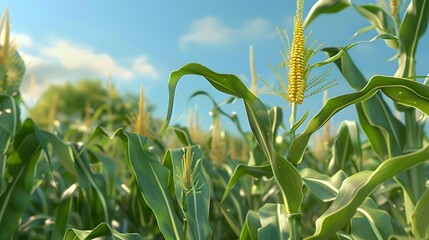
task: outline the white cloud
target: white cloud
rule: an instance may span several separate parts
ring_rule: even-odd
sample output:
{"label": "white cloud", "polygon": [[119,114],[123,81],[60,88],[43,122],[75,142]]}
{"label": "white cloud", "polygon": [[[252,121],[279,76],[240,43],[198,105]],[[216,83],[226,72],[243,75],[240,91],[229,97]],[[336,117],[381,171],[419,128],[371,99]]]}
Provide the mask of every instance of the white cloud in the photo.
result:
{"label": "white cloud", "polygon": [[262,18],[258,18],[247,21],[242,27],[237,28],[227,27],[215,17],[211,16],[207,16],[201,19],[198,19],[192,22],[188,33],[180,37],[180,44],[181,48],[185,48],[189,45],[194,43],[201,44],[210,45],[212,46],[229,44],[237,42],[241,40],[254,40],[272,37],[274,32],[269,21]]}
{"label": "white cloud", "polygon": [[32,38],[29,35],[21,33],[19,34],[15,34],[17,35],[12,34],[12,40],[17,47],[21,49],[22,48],[27,48],[32,47],[34,43]]}
{"label": "white cloud", "polygon": [[133,65],[133,69],[137,72],[143,76],[147,76],[153,78],[158,78],[159,76],[159,74],[152,65],[148,63],[148,61],[147,57],[142,55],[135,59]]}
{"label": "white cloud", "polygon": [[74,70],[79,69],[84,69],[100,73],[103,77],[110,73],[114,76],[124,79],[131,79],[135,76],[131,71],[119,65],[112,57],[105,53],[94,53],[91,49],[74,45],[72,43],[62,40],[54,40],[51,46],[46,47],[41,50],[41,55],[49,57],[59,61],[61,65],[68,69]]}
{"label": "white cloud", "polygon": [[158,78],[160,74],[156,69],[149,61],[146,55],[117,60],[107,53],[98,52],[89,47],[80,45],[70,41],[62,39],[52,39],[48,41],[36,41],[28,35],[24,34],[12,34],[12,39],[25,63],[27,68],[22,87],[23,96],[33,96],[32,99],[25,99],[30,102],[34,102],[34,96],[40,93],[49,84],[67,81],[75,81],[83,78],[94,79],[107,79],[110,74],[115,81],[127,80],[131,81],[143,77],[150,79],[154,79]]}

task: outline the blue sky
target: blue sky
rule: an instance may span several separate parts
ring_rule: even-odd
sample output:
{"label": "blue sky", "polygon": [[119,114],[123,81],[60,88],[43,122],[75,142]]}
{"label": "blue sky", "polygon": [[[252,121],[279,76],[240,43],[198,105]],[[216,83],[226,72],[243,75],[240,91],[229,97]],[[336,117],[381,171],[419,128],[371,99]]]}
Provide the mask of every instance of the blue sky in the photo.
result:
{"label": "blue sky", "polygon": [[[2,2],[9,9],[13,35],[27,64],[28,69],[23,88],[24,97],[30,101],[35,101],[40,95],[43,88],[48,84],[75,81],[81,78],[97,78],[107,82],[108,76],[112,75],[113,83],[122,91],[138,92],[140,85],[144,86],[148,100],[156,106],[155,115],[161,118],[165,116],[168,99],[167,94],[167,83],[169,73],[190,62],[198,62],[218,72],[236,74],[249,85],[250,77],[248,58],[250,44],[254,47],[257,74],[268,82],[275,82],[275,76],[267,65],[280,63],[281,58],[279,51],[283,48],[275,31],[275,27],[285,28],[292,34],[292,25],[295,12],[295,2],[271,0],[263,1],[230,1],[226,0],[208,1],[139,1],[135,0],[125,1],[80,0],[70,1],[36,1],[10,0]],[[351,7],[338,14],[323,15],[310,25],[311,39],[316,39],[325,46],[344,46],[358,40],[369,40],[377,34],[372,31],[351,40],[351,36],[358,30],[369,25]],[[386,61],[396,53],[379,40],[370,44],[362,44],[355,47],[350,52],[356,63],[368,78],[375,74],[394,75],[397,66],[396,61]],[[205,120],[204,128],[208,129],[210,102],[202,96],[187,104],[188,98],[195,90],[204,90],[210,92],[217,100],[224,100],[227,96],[218,93],[202,78],[186,77],[178,85],[173,121],[186,122],[183,116],[187,109],[198,104],[199,113]],[[429,48],[428,33],[421,41],[417,58],[417,75],[427,75],[429,70],[429,56],[422,53]],[[331,72],[330,78],[337,79],[339,85],[329,90],[329,96],[353,92],[335,68]],[[307,99],[300,108],[301,114],[310,108],[311,116],[320,109],[323,95],[320,94]],[[353,107],[349,107],[333,118],[335,124],[344,119],[355,119]],[[262,100],[270,105],[286,105],[281,99],[268,95],[261,95]],[[243,120],[245,116],[242,105],[239,101],[235,106],[227,107],[228,111],[237,111]],[[31,76],[36,79],[38,89],[37,93],[28,91]],[[315,1],[305,1],[305,15]],[[315,60],[321,60],[326,57],[321,53],[316,56]],[[352,1],[360,4],[374,1]],[[227,129],[230,122],[223,121]]]}

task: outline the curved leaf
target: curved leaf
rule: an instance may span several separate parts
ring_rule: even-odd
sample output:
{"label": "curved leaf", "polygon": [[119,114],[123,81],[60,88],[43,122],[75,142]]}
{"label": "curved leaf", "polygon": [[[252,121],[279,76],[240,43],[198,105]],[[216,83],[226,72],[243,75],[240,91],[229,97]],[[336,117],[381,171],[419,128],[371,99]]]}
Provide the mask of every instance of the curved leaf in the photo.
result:
{"label": "curved leaf", "polygon": [[345,164],[352,158],[353,154],[355,154],[358,162],[355,163],[356,170],[360,172],[360,167],[362,159],[361,142],[360,143],[359,131],[356,122],[352,121],[343,121],[338,128],[336,138],[333,147],[333,154],[332,158],[329,163],[329,172],[332,173],[342,170],[347,172],[345,168]]}
{"label": "curved leaf", "polygon": [[165,124],[163,129],[165,129],[171,118],[175,94],[175,90],[178,82],[183,75],[196,75],[203,76],[213,87],[222,92],[242,99],[244,103],[250,126],[253,133],[265,155],[271,163],[276,181],[280,188],[285,206],[287,212],[294,213],[299,211],[303,196],[301,187],[302,181],[298,172],[293,165],[275,152],[273,144],[273,140],[270,120],[267,109],[263,103],[245,86],[239,78],[234,75],[228,74],[220,74],[213,71],[200,64],[190,63],[171,73],[168,84],[169,86],[169,104]]}
{"label": "curved leaf", "polygon": [[[395,156],[401,154],[405,141],[405,129],[402,123],[395,117],[385,101],[378,92],[374,97],[360,104],[356,105],[358,117],[361,123],[362,128],[371,143],[381,159],[385,159],[392,155]],[[351,87],[357,90],[360,90],[366,86],[367,82],[363,75],[356,66],[348,54],[349,53],[344,53],[335,63],[338,68]],[[322,50],[330,56],[337,55],[340,50],[339,48],[326,48]],[[385,141],[386,133],[389,140],[388,142]]]}
{"label": "curved leaf", "polygon": [[0,225],[2,229],[0,236],[0,239],[11,239],[19,224],[20,219],[24,212],[31,198],[36,171],[36,167],[38,162],[41,151],[40,145],[34,132],[34,123],[28,118],[23,124],[15,137],[14,144],[14,150],[7,160],[7,169],[8,173],[13,179],[13,181],[9,183],[5,192],[0,197]]}
{"label": "curved leaf", "polygon": [[[209,222],[210,192],[208,183],[203,173],[200,161],[203,161],[201,150],[195,145],[190,148],[193,157],[191,171],[193,176],[191,176],[193,185],[190,193],[185,197],[187,211],[184,212],[193,237],[193,239],[211,239],[212,233]],[[182,160],[186,153],[185,152],[187,148],[181,148],[179,149],[174,149],[170,150],[172,166],[174,175],[174,184],[176,196],[180,206],[184,209],[183,202],[181,201],[182,195],[186,195],[188,190],[184,189],[180,183],[183,174],[182,169],[184,168]]]}
{"label": "curved leaf", "polygon": [[397,73],[394,75],[401,77],[410,77],[415,75],[414,71],[415,59],[415,55],[418,44],[419,39],[423,36],[426,30],[428,24],[429,14],[429,0],[411,0],[405,14],[399,30],[399,36],[402,46],[403,51],[400,55],[399,62],[399,67]]}
{"label": "curved leaf", "polygon": [[377,186],[390,178],[395,176],[401,172],[425,161],[429,159],[429,144],[426,147],[418,151],[408,154],[386,160],[374,171],[362,171],[347,178],[343,183],[338,193],[337,197],[325,213],[316,220],[316,230],[315,234],[307,239],[324,239],[335,234],[339,230],[345,226],[356,212],[357,208],[363,203],[366,198]]}
{"label": "curved leaf", "polygon": [[103,237],[106,237],[111,239],[128,240],[140,240],[144,239],[139,235],[140,234],[134,233],[123,234],[111,229],[111,227],[107,224],[103,222],[102,222],[92,230],[82,230],[74,229],[72,228],[67,230],[63,239],[66,240],[74,240],[78,239],[80,240],[95,239],[99,239]]}
{"label": "curved leaf", "polygon": [[[392,15],[385,10],[379,6],[373,4],[369,5],[352,5],[358,12],[375,26],[377,30],[380,34],[390,33],[391,34],[396,35],[396,22]],[[387,45],[391,47],[396,49],[399,45],[397,40],[386,40]]]}
{"label": "curved leaf", "polygon": [[334,13],[338,12],[346,8],[351,4],[350,0],[318,0],[312,7],[306,18],[304,22],[304,28],[305,28],[315,19],[321,14]]}
{"label": "curved leaf", "polygon": [[[173,199],[168,190],[168,182],[170,171],[161,165],[157,156],[153,153],[149,152],[145,137],[119,129],[115,132],[114,137],[118,138],[124,146],[127,160],[136,179],[139,190],[147,204],[152,210],[156,219],[160,230],[165,238],[170,239],[180,239],[183,235],[183,225],[174,209]],[[91,138],[92,139],[99,137],[109,137],[102,129],[98,127]]]}
{"label": "curved leaf", "polygon": [[235,169],[231,176],[231,177],[227,185],[224,193],[222,198],[220,202],[221,203],[227,198],[229,191],[233,188],[235,184],[241,177],[245,175],[249,175],[255,178],[259,178],[264,177],[271,178],[273,175],[271,167],[271,165],[269,164],[261,166],[252,166],[241,164],[239,164]]}
{"label": "curved leaf", "polygon": [[55,222],[51,239],[54,240],[59,239],[63,239],[68,221],[72,203],[74,193],[77,188],[78,185],[75,183],[70,186],[67,190],[63,192],[59,203],[56,215]]}
{"label": "curved leaf", "polygon": [[253,240],[257,240],[258,238],[258,230],[261,226],[260,220],[259,216],[257,212],[253,210],[249,210],[247,213],[245,222],[241,231],[241,233],[239,239],[242,240],[246,240],[248,239]]}
{"label": "curved leaf", "polygon": [[415,236],[420,239],[428,239],[429,237],[429,217],[428,219],[429,211],[429,190],[427,189],[423,195],[417,203],[411,215],[411,219],[412,231],[414,235]]}
{"label": "curved leaf", "polygon": [[288,235],[289,225],[288,218],[285,213],[284,206],[280,204],[274,204],[268,203],[261,207],[258,211],[261,224],[261,228],[258,229],[258,239],[272,239],[285,240],[289,239],[289,233]]}
{"label": "curved leaf", "polygon": [[336,113],[349,105],[364,101],[373,96],[378,90],[382,90],[387,96],[393,99],[398,103],[417,108],[421,111],[428,115],[429,113],[429,87],[419,83],[405,79],[385,76],[374,76],[362,90],[358,92],[344,95],[329,99],[322,109],[311,119],[303,133],[295,139],[292,143],[290,155],[290,161],[293,163],[299,163],[302,159],[303,155],[311,134],[318,130],[320,128]]}

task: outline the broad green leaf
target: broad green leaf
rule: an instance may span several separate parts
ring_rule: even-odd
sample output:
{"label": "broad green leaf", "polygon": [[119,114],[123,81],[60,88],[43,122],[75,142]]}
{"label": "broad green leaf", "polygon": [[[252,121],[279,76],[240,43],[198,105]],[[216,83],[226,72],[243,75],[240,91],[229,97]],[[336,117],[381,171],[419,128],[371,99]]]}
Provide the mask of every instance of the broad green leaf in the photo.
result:
{"label": "broad green leaf", "polygon": [[429,238],[429,217],[428,219],[429,213],[429,189],[427,189],[417,203],[411,215],[411,218],[412,232],[416,238],[427,239]]}
{"label": "broad green leaf", "polygon": [[[16,104],[14,98],[8,95],[0,94],[0,129],[1,129],[7,132],[8,134],[13,136],[16,132],[17,128],[18,117],[17,112],[18,112]],[[3,150],[5,149],[0,149]]]}
{"label": "broad green leaf", "polygon": [[332,204],[324,214],[316,220],[316,231],[313,236],[312,236],[307,239],[322,239],[334,235],[337,231],[341,229],[346,225],[356,212],[356,211],[370,193],[380,184],[392,177],[407,169],[417,165],[429,159],[429,144],[421,150],[411,153],[386,160],[374,171],[363,171],[355,174],[349,177],[343,182],[336,198]]}
{"label": "broad green leaf", "polygon": [[309,168],[302,169],[301,175],[303,179],[304,183],[316,197],[325,202],[333,201],[336,197],[342,183],[347,176],[344,172],[340,170],[331,177],[320,173],[314,170]]}
{"label": "broad green leaf", "polygon": [[351,232],[355,240],[360,239],[364,240],[371,239],[386,239],[393,233],[393,229],[391,224],[391,220],[389,215],[386,211],[379,209],[372,199],[366,198],[364,202],[361,207],[357,209],[357,212],[352,219],[351,222],[352,227]]}
{"label": "broad green leaf", "polygon": [[350,160],[355,153],[357,160],[355,163],[356,171],[360,171],[360,167],[362,159],[361,144],[359,135],[359,131],[357,127],[356,122],[348,121],[343,121],[340,125],[337,131],[337,135],[333,147],[333,154],[332,158],[329,163],[329,172],[332,173],[342,170],[350,173],[349,169],[345,169],[346,162]]}
{"label": "broad green leaf", "polygon": [[67,190],[62,193],[61,200],[60,200],[56,214],[55,223],[51,239],[54,240],[58,239],[62,239],[64,236],[69,217],[70,212],[73,198],[73,195],[78,186],[76,183],[70,186]]}
{"label": "broad green leaf", "polygon": [[[379,6],[371,4],[372,5],[352,5],[358,12],[375,26],[377,30],[380,34],[390,33],[391,34],[396,35],[396,24],[395,20],[391,14],[384,9]],[[398,48],[398,40],[386,40],[387,45],[395,49]]]}
{"label": "broad green leaf", "polygon": [[235,169],[230,178],[222,198],[220,202],[222,203],[228,196],[229,192],[234,186],[241,177],[245,175],[249,175],[255,178],[259,178],[263,177],[270,178],[273,176],[272,169],[270,164],[268,164],[261,166],[252,166],[241,164],[239,164]]}
{"label": "broad green leaf", "polygon": [[13,181],[9,183],[5,192],[0,197],[0,225],[2,229],[0,236],[0,239],[11,239],[18,226],[21,217],[30,202],[35,178],[35,172],[41,151],[40,145],[34,133],[34,123],[28,118],[23,124],[16,136],[13,144],[15,149],[11,155],[7,158],[7,172],[13,179]]}
{"label": "broad green leaf", "polygon": [[193,145],[189,132],[186,128],[174,127],[170,127],[170,129],[174,132],[176,136],[182,144],[187,146],[188,145]]}
{"label": "broad green leaf", "polygon": [[101,223],[92,230],[82,230],[74,229],[72,228],[67,230],[63,239],[64,240],[73,240],[80,239],[78,240],[97,239],[106,239],[133,240],[141,240],[143,239],[139,234],[135,233],[122,234],[114,230],[112,230],[110,226],[103,222],[104,223]]}
{"label": "broad green leaf", "polygon": [[[185,166],[183,166],[183,159],[187,157],[186,152],[188,148],[174,149],[170,150],[172,164],[174,177],[174,183],[176,198],[183,211],[188,222],[188,226],[192,232],[193,239],[211,239],[212,231],[210,227],[209,218],[210,195],[210,191],[208,183],[203,173],[202,168],[201,161],[203,161],[201,150],[196,145],[189,147],[191,160],[191,169],[189,169],[190,177],[191,179],[190,186],[184,186],[186,179],[184,179],[183,173]],[[190,189],[184,189],[184,187],[188,187]]]}
{"label": "broad green leaf", "polygon": [[268,111],[264,104],[243,84],[239,78],[234,75],[228,74],[220,74],[213,71],[200,64],[190,63],[171,73],[168,84],[169,86],[169,104],[164,129],[168,124],[171,118],[175,94],[175,90],[178,82],[184,75],[196,75],[203,76],[213,87],[222,92],[242,99],[245,107],[251,129],[266,157],[268,158],[272,165],[274,176],[280,188],[287,213],[295,213],[299,212],[303,196],[301,187],[302,181],[298,172],[294,166],[288,161],[276,153],[274,149],[273,142],[270,119],[268,115]]}
{"label": "broad green leaf", "polygon": [[312,7],[306,18],[304,22],[304,26],[305,28],[315,19],[321,14],[334,13],[338,12],[346,8],[350,5],[351,5],[351,1],[349,0],[318,0]]}
{"label": "broad green leaf", "polygon": [[280,204],[275,204],[267,203],[262,207],[258,210],[261,226],[258,230],[258,239],[275,239],[280,240],[284,239],[285,240],[289,239],[289,232],[288,234],[289,227],[288,218],[284,209],[284,206]]}
{"label": "broad green leaf", "polygon": [[415,56],[419,40],[424,34],[426,30],[428,24],[429,14],[429,0],[411,0],[401,23],[399,31],[399,36],[403,50],[400,55],[398,60],[399,64],[399,67],[395,75],[401,77],[410,77],[415,75]]}
{"label": "broad green leaf", "polygon": [[86,148],[79,148],[76,146],[72,146],[73,155],[76,160],[75,162],[78,175],[78,182],[80,186],[90,192],[93,198],[91,198],[92,204],[91,211],[88,216],[90,216],[92,222],[98,223],[103,221],[108,222],[110,218],[109,215],[107,203],[108,202],[106,192],[103,188],[102,183],[98,182],[97,178],[102,177],[98,175],[100,174],[95,174],[92,170],[89,162]]}
{"label": "broad green leaf", "polygon": [[358,92],[344,95],[329,99],[322,109],[311,119],[306,128],[305,131],[292,142],[290,157],[290,161],[293,163],[299,163],[302,159],[303,155],[311,134],[318,130],[320,128],[336,113],[342,109],[352,104],[358,103],[366,100],[373,96],[378,90],[382,90],[388,97],[393,99],[398,103],[417,108],[428,116],[429,112],[429,87],[419,83],[410,80],[399,78],[383,76],[374,76],[363,89]]}
{"label": "broad green leaf", "polygon": [[[390,216],[384,211],[379,209],[375,203],[370,198],[366,198],[360,207],[357,208],[357,214],[355,214],[352,220],[352,228],[353,226],[353,221],[363,223],[366,227],[365,229],[362,225],[362,231],[367,231],[377,236],[382,236],[378,239],[386,239],[392,232],[392,227],[390,223]],[[330,202],[335,200],[342,184],[347,175],[343,172],[339,171],[332,177],[322,174],[310,168],[306,168],[301,172],[305,184],[315,196],[325,202]],[[360,231],[356,231],[353,235],[359,235]]]}
{"label": "broad green leaf", "polygon": [[43,131],[43,135],[46,139],[52,146],[53,151],[53,155],[57,156],[59,161],[62,165],[67,171],[68,172],[76,176],[77,176],[77,174],[75,166],[75,162],[72,151],[71,147],[61,139],[57,136],[51,133]]}
{"label": "broad green leaf", "polygon": [[253,210],[249,210],[247,213],[245,222],[240,235],[240,240],[248,240],[246,239],[257,240],[258,238],[258,229],[261,228],[260,218],[259,217],[258,212],[257,212]]}
{"label": "broad green leaf", "polygon": [[[386,159],[391,155],[395,156],[401,153],[405,142],[405,129],[402,123],[393,115],[391,110],[378,92],[374,97],[360,104],[356,104],[357,112],[362,128],[381,159]],[[357,90],[360,90],[366,86],[367,82],[363,75],[356,66],[348,54],[344,53],[335,63],[338,68],[351,87]],[[340,50],[339,48],[326,48],[322,49],[331,57],[337,55]],[[388,142],[385,141],[386,133],[389,140]]]}
{"label": "broad green leaf", "polygon": [[133,133],[126,132],[122,130],[118,130],[114,135],[121,140],[125,147],[126,155],[132,171],[137,181],[138,186],[143,197],[148,205],[152,210],[156,217],[159,228],[166,239],[181,239],[183,235],[183,225],[175,211],[172,197],[167,189],[169,172],[166,168],[161,165],[158,157],[154,154],[148,151],[145,138]]}
{"label": "broad green leaf", "polygon": [[235,216],[234,217],[232,213],[230,213],[229,209],[224,207],[225,206],[220,206],[221,213],[222,213],[226,221],[229,225],[233,231],[236,235],[238,238],[240,235],[240,229],[242,228],[239,222],[236,221]]}

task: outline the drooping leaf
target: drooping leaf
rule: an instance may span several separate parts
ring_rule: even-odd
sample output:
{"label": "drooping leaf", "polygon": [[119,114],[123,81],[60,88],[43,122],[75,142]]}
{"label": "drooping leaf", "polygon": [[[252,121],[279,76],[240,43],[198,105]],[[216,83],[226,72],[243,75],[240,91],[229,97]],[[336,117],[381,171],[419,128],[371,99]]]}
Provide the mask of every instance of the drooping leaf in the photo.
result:
{"label": "drooping leaf", "polygon": [[347,175],[341,170],[336,173],[331,177],[320,173],[314,170],[309,168],[304,168],[301,173],[303,180],[305,184],[316,197],[325,202],[333,201],[336,197],[342,183],[346,179]]}
{"label": "drooping leaf", "polygon": [[270,119],[268,115],[268,111],[264,104],[244,85],[238,77],[228,74],[220,74],[213,71],[200,64],[190,63],[171,73],[168,84],[169,86],[169,103],[164,130],[171,118],[175,94],[175,90],[178,82],[184,75],[196,75],[203,76],[213,87],[222,92],[242,99],[245,107],[251,129],[265,155],[271,163],[273,168],[273,173],[282,193],[283,200],[285,204],[286,211],[293,213],[299,212],[303,196],[301,187],[302,181],[298,172],[294,166],[288,161],[276,153],[273,146],[273,140]]}
{"label": "drooping leaf", "polygon": [[424,113],[428,115],[429,113],[429,87],[419,83],[410,80],[399,78],[383,76],[374,76],[362,90],[355,93],[348,94],[329,99],[322,109],[311,119],[306,128],[305,131],[292,142],[290,157],[290,161],[293,163],[299,163],[303,157],[304,151],[311,135],[313,133],[323,126],[333,115],[342,109],[352,104],[358,103],[366,100],[373,96],[379,89],[390,98],[401,104],[417,108]]}
{"label": "drooping leaf", "polygon": [[74,229],[72,228],[67,230],[63,239],[66,240],[73,240],[80,239],[78,240],[100,239],[100,238],[104,239],[108,239],[131,240],[141,240],[143,239],[139,234],[135,233],[131,233],[123,234],[118,232],[114,230],[107,224],[103,222],[104,223],[101,223],[93,229],[91,230],[84,230]]}
{"label": "drooping leaf", "polygon": [[401,172],[425,161],[429,160],[429,144],[421,150],[411,153],[386,160],[374,171],[363,171],[355,174],[349,177],[343,182],[335,200],[325,213],[316,220],[316,231],[313,236],[306,239],[323,239],[333,235],[347,224],[356,212],[358,208],[364,201],[369,194],[380,184],[390,178],[395,176]]}
{"label": "drooping leaf", "polygon": [[224,193],[222,198],[220,202],[222,203],[227,197],[229,192],[234,186],[235,184],[242,176],[247,175],[251,176],[255,178],[260,178],[262,177],[271,178],[273,175],[270,163],[262,166],[250,166],[242,164],[237,165],[237,166],[232,174],[230,179],[227,185]]}
{"label": "drooping leaf", "polygon": [[[358,115],[362,128],[381,159],[385,159],[392,155],[395,156],[401,153],[405,142],[405,129],[402,123],[395,117],[379,92],[373,98],[356,105]],[[367,81],[363,75],[356,66],[348,54],[349,53],[344,53],[338,60],[334,62],[351,87],[357,90],[360,90],[366,86]],[[322,49],[331,57],[337,55],[340,50],[339,48],[326,48]],[[388,142],[385,141],[386,133],[389,140]]]}
{"label": "drooping leaf", "polygon": [[322,14],[335,13],[340,11],[346,8],[351,4],[350,0],[318,0],[312,7],[306,18],[304,22],[304,26],[305,28],[315,19],[320,15]]}
{"label": "drooping leaf", "polygon": [[[396,35],[396,23],[394,17],[384,9],[379,6],[372,4],[368,5],[352,5],[357,11],[359,13],[374,25],[379,33],[382,34],[388,33],[391,34]],[[397,40],[386,40],[387,45],[395,49],[398,48],[399,45]]]}

